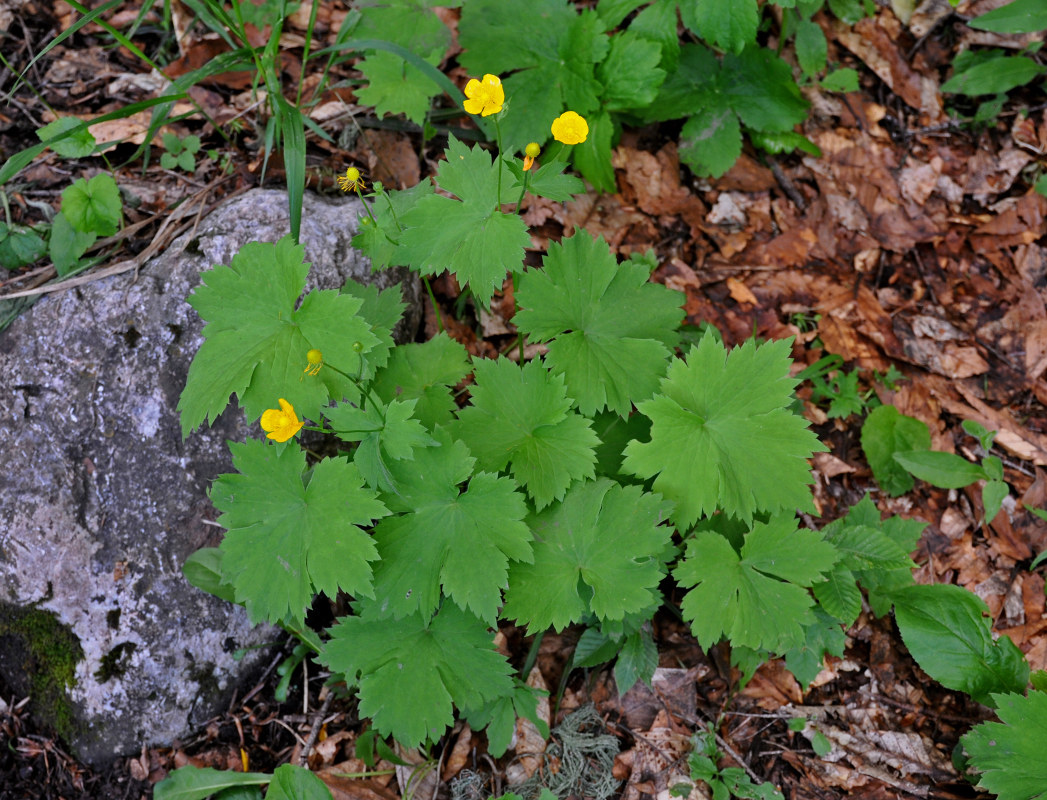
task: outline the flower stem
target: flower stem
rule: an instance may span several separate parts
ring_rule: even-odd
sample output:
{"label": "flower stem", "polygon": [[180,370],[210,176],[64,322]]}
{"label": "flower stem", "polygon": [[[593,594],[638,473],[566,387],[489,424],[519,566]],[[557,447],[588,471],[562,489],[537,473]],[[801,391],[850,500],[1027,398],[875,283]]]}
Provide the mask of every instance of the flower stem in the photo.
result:
{"label": "flower stem", "polygon": [[[522,190],[514,211],[514,214],[518,214],[523,200],[527,192],[530,175],[531,170],[527,170],[524,174],[524,178]],[[532,164],[532,170],[536,167]]]}
{"label": "flower stem", "polygon": [[500,211],[501,205],[501,181],[503,168],[502,159],[502,140],[501,136],[499,119],[496,115],[494,119],[496,135],[496,140],[498,152],[495,158],[495,164],[497,168],[497,181],[498,193],[496,199],[495,211]]}

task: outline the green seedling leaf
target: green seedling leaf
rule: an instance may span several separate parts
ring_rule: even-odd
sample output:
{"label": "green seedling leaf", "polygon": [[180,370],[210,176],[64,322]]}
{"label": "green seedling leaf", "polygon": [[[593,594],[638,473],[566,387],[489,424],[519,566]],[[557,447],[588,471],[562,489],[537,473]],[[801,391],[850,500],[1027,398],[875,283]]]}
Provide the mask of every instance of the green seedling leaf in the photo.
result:
{"label": "green seedling leaf", "polygon": [[1039,0],[1016,0],[972,19],[966,23],[972,28],[1000,33],[1026,33],[1039,32],[1047,29],[1047,7]]}
{"label": "green seedling leaf", "polygon": [[739,53],[749,44],[755,42],[759,19],[759,11],[756,0],[735,0],[729,3],[725,3],[718,0],[691,0],[691,2],[682,2],[679,7],[683,24],[706,41],[728,52]]}
{"label": "green seedling leaf", "polygon": [[583,232],[549,247],[542,270],[528,270],[520,279],[517,297],[521,309],[514,318],[515,325],[533,341],[551,342],[546,361],[552,373],[563,375],[569,393],[577,402],[579,410],[587,416],[608,408],[627,418],[634,403],[649,398],[658,387],[672,349],[678,342],[676,331],[681,318],[681,295],[649,281],[649,273],[643,266],[628,262],[619,264],[602,237],[593,240]]}
{"label": "green seedling leaf", "polygon": [[953,489],[962,488],[987,477],[981,465],[972,463],[957,455],[940,451],[922,450],[894,452],[893,459],[914,476],[940,488]]}
{"label": "green seedling leaf", "polygon": [[1023,56],[1001,56],[977,63],[962,72],[958,72],[941,86],[941,92],[962,94],[972,96],[1003,93],[1028,83],[1044,72],[1044,67],[1030,58]]}
{"label": "green seedling leaf", "polygon": [[862,428],[861,444],[875,479],[882,489],[892,496],[897,497],[911,490],[914,484],[912,477],[902,464],[894,460],[894,453],[929,450],[931,443],[929,429],[922,421],[901,414],[893,405],[883,405],[871,410]]}
{"label": "green seedling leaf", "polygon": [[154,787],[154,800],[204,800],[221,791],[230,787],[261,786],[273,780],[271,775],[260,773],[240,773],[216,770],[208,767],[204,768],[185,766],[171,772],[168,777]]}
{"label": "green seedling leaf", "polygon": [[632,441],[625,449],[624,469],[645,479],[654,477],[653,488],[677,505],[672,519],[683,527],[720,510],[747,522],[757,513],[777,514],[810,507],[810,469],[807,461],[815,451],[824,450],[804,418],[788,410],[797,381],[789,376],[790,339],[759,345],[750,340],[730,352],[711,335],[706,335],[696,347],[692,347],[686,361],[674,358],[656,396],[639,404],[638,409],[652,421],[651,442]]}
{"label": "green seedling leaf", "polygon": [[331,791],[323,781],[307,769],[293,764],[283,764],[274,771],[266,796],[266,800],[331,800]]}
{"label": "green seedling leaf", "polygon": [[859,90],[859,81],[857,71],[851,68],[840,68],[829,73],[820,81],[820,85],[825,90],[844,93],[855,92]]}
{"label": "green seedling leaf", "polygon": [[471,387],[472,405],[459,412],[458,422],[451,427],[455,436],[466,443],[481,469],[497,472],[508,467],[518,485],[526,489],[539,510],[560,499],[573,481],[594,477],[595,448],[599,443],[589,421],[574,411],[562,377],[550,374],[541,360],[530,361],[522,369],[507,359],[475,362],[475,384]]}
{"label": "green seedling leaf", "polygon": [[[524,250],[531,242],[526,226],[518,215],[499,212],[497,171],[501,162],[493,163],[490,154],[477,145],[470,149],[452,136],[446,154],[448,160],[438,169],[437,182],[441,188],[457,196],[459,200],[433,194],[424,195],[400,220],[404,228],[399,238],[401,249],[398,255],[407,265],[425,275],[437,274],[446,270],[455,273],[461,283],[469,286],[480,304],[487,307],[495,290],[500,289],[507,273],[522,271]],[[510,184],[506,174],[505,189]]]}
{"label": "green seedling leaf", "polygon": [[614,670],[615,682],[619,695],[623,695],[637,683],[641,681],[650,687],[658,662],[658,651],[651,634],[649,626],[644,626],[641,630],[627,637],[622,645]]}
{"label": "green seedling leaf", "polygon": [[47,250],[47,246],[39,235],[30,228],[18,225],[9,225],[0,221],[0,265],[8,269],[17,269],[23,266],[33,263],[43,256]]}
{"label": "green seedling leaf", "polygon": [[993,640],[989,609],[979,597],[957,585],[913,585],[892,595],[895,607],[895,618],[906,647],[923,670],[947,688],[967,693],[978,702],[992,705],[992,693],[1024,691],[1029,678],[1029,666],[1020,650],[1005,636]]}
{"label": "green seedling leaf", "polygon": [[399,346],[392,350],[388,364],[379,371],[372,386],[373,391],[387,403],[396,398],[404,400],[417,400],[414,415],[428,430],[449,422],[456,406],[450,390],[469,373],[468,354],[463,345],[442,333],[423,343],[411,343]]}
{"label": "green seedling leaf", "polygon": [[699,176],[721,177],[734,165],[741,153],[742,147],[741,127],[737,115],[730,109],[713,107],[690,116],[680,132],[679,152],[681,159]]}
{"label": "green seedling leaf", "polygon": [[606,479],[574,485],[563,500],[528,521],[536,536],[533,562],[511,564],[504,616],[527,624],[531,634],[553,625],[558,631],[592,613],[602,620],[622,620],[628,613],[645,609],[658,599],[657,587],[664,574],[662,557],[671,539],[672,529],[664,525],[668,509],[661,497],[643,492],[640,487],[622,487]]}
{"label": "green seedling leaf", "polygon": [[962,421],[961,426],[966,433],[978,439],[981,446],[984,450],[990,451],[997,432],[988,430],[978,422],[974,420],[967,419]]}
{"label": "green seedling leaf", "polygon": [[[46,145],[50,146],[56,153],[64,158],[82,158],[92,154],[96,145],[96,140],[87,128],[82,126],[82,121],[74,117],[60,117],[36,131],[37,137]],[[61,134],[68,134],[64,138],[57,139]],[[78,128],[74,134],[68,132]]]}
{"label": "green seedling leaf", "polygon": [[802,70],[808,75],[816,75],[826,68],[827,60],[827,41],[820,25],[808,19],[800,19],[796,24],[796,30],[795,47],[797,60]]}
{"label": "green seedling leaf", "polygon": [[63,212],[58,212],[52,222],[52,228],[49,243],[49,254],[59,276],[63,277],[72,271],[88,248],[96,241],[97,237],[96,233],[84,233],[74,229]]}
{"label": "green seedling leaf", "polygon": [[527,513],[526,503],[511,479],[484,472],[473,474],[474,460],[460,441],[452,443],[445,431],[438,431],[438,446],[416,451],[414,459],[391,465],[390,471],[398,493],[388,497],[389,506],[407,512],[383,521],[374,532],[381,560],[376,572],[375,587],[377,603],[388,613],[398,617],[419,613],[428,618],[438,607],[443,593],[463,609],[471,611],[490,625],[495,624],[510,561],[532,561],[531,531],[523,521]]}
{"label": "green seedling leaf", "polygon": [[774,652],[784,652],[802,646],[805,640],[805,627],[814,624],[813,601],[806,589],[831,570],[838,556],[834,548],[817,531],[797,530],[795,518],[781,514],[772,518],[768,524],[758,523],[747,536],[739,554],[723,536],[710,531],[700,531],[688,544],[685,557],[672,573],[682,586],[693,587],[682,600],[682,610],[701,646],[707,649],[725,636],[733,645]]}
{"label": "green seedling leaf", "polygon": [[549,725],[538,716],[537,709],[539,698],[548,695],[546,691],[532,688],[517,679],[513,690],[510,695],[500,697],[481,708],[468,714],[467,721],[474,730],[486,729],[489,752],[495,757],[501,757],[507,750],[512,740],[515,729],[517,718],[527,719],[533,723],[543,738],[549,738]]}
{"label": "green seedling leaf", "polygon": [[998,796],[999,800],[1044,800],[1047,796],[1047,761],[1043,757],[1043,745],[1047,740],[1047,693],[1032,690],[1026,697],[1018,693],[993,695],[1000,722],[983,722],[962,737],[962,745],[969,755],[971,766],[979,773],[977,786]]}
{"label": "green seedling leaf", "polygon": [[358,603],[358,616],[343,617],[334,627],[320,661],[352,685],[358,685],[361,715],[370,717],[381,736],[392,736],[405,747],[414,747],[427,740],[437,741],[454,720],[453,705],[469,712],[512,692],[511,666],[493,647],[493,637],[485,624],[453,603],[445,604],[432,620],[418,613],[397,621],[382,614],[375,603]]}
{"label": "green seedling leaf", "polygon": [[300,418],[319,420],[321,408],[331,400],[358,399],[359,393],[354,383],[335,370],[322,368],[315,374],[305,374],[306,354],[311,348],[321,350],[325,362],[345,373],[369,377],[372,371],[364,359],[381,341],[359,315],[362,300],[330,290],[312,291],[297,305],[310,266],[303,262],[304,248],[285,237],[275,244],[252,242],[243,246],[228,266],[220,265],[203,274],[203,283],[189,296],[189,302],[207,323],[203,331],[205,341],[192,362],[179,405],[184,436],[207,418],[213,422],[227,405],[231,394],[236,394],[249,422],[254,422],[281,397],[291,403]]}
{"label": "green seedling leaf", "polygon": [[611,36],[609,53],[596,69],[597,78],[604,86],[602,106],[605,111],[620,111],[634,109],[645,109],[653,102],[667,73],[659,67],[662,51],[658,44],[630,30]]}
{"label": "green seedling leaf", "polygon": [[361,529],[389,513],[373,492],[365,488],[359,469],[345,459],[329,458],[315,464],[307,484],[302,480],[306,465],[304,452],[296,447],[278,448],[256,439],[230,445],[238,474],[221,475],[212,486],[211,500],[222,513],[218,520],[228,531],[220,547],[222,578],[234,588],[236,601],[245,605],[252,622],[302,621],[316,592],[324,592],[331,598],[340,590],[356,596],[373,596],[371,563],[379,557],[371,537]]}
{"label": "green seedling leaf", "polygon": [[749,136],[754,145],[767,152],[774,154],[793,151],[797,149],[819,158],[822,154],[821,150],[812,142],[801,134],[792,131],[782,132],[766,132],[750,130]]}
{"label": "green seedling leaf", "polygon": [[218,548],[206,547],[198,550],[188,557],[183,565],[182,570],[184,576],[193,586],[229,602],[235,602],[235,591],[231,586],[223,582],[223,575],[221,567],[222,551]]}
{"label": "green seedling leaf", "polygon": [[111,236],[117,232],[122,216],[122,205],[118,188],[112,176],[102,172],[88,181],[81,178],[62,192],[61,210],[72,226],[77,231],[105,236]]}
{"label": "green seedling leaf", "polygon": [[1002,507],[1003,501],[1009,494],[1010,488],[1008,484],[1001,480],[989,480],[984,485],[982,489],[982,499],[985,512],[985,522],[990,523],[996,516]]}
{"label": "green seedling leaf", "polygon": [[846,634],[839,620],[834,618],[820,608],[814,607],[815,621],[804,628],[805,637],[802,646],[785,652],[785,663],[787,668],[804,688],[808,687],[817,677],[824,665],[825,654],[843,657],[846,640]]}
{"label": "green seedling leaf", "polygon": [[729,104],[747,127],[760,131],[784,133],[805,120],[809,104],[803,98],[792,76],[791,67],[772,50],[751,45],[737,55],[728,53],[724,58],[721,85]]}

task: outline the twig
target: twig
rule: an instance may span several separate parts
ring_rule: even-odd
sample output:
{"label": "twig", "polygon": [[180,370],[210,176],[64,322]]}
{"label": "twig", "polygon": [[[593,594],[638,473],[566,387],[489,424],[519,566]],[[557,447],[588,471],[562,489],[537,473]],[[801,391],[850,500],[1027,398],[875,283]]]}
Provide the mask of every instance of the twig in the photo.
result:
{"label": "twig", "polygon": [[334,692],[329,692],[320,709],[315,713],[313,723],[308,735],[300,751],[298,760],[299,766],[305,766],[309,754],[316,743],[326,715],[334,699]]}
{"label": "twig", "polygon": [[803,197],[792,181],[785,173],[775,158],[768,156],[767,160],[770,165],[771,170],[780,187],[801,213],[805,212],[807,208],[807,204]]}

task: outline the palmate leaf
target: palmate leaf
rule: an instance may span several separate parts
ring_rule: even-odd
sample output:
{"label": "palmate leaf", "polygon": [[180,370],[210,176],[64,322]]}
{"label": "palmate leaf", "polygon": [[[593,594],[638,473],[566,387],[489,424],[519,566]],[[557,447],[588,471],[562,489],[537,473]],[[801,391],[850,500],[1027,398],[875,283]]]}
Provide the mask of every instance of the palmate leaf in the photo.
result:
{"label": "palmate leaf", "polygon": [[[376,568],[375,585],[376,602],[387,612],[398,618],[418,612],[427,618],[438,608],[442,592],[462,608],[470,611],[491,625],[495,624],[510,560],[531,561],[531,532],[523,520],[527,512],[526,502],[511,479],[483,472],[473,475],[474,460],[461,442],[452,443],[446,431],[436,431],[437,446],[416,451],[413,461],[390,464],[390,470],[397,492],[386,499],[391,508],[407,512],[383,521],[374,532],[382,563]],[[468,480],[468,486],[463,490],[458,487]]]}
{"label": "palmate leaf", "polygon": [[529,520],[536,537],[533,563],[511,565],[504,616],[527,624],[531,634],[552,626],[559,630],[593,612],[600,620],[622,620],[628,613],[647,608],[657,600],[657,587],[664,574],[663,562],[673,529],[661,524],[667,518],[668,506],[659,496],[643,492],[640,487],[621,487],[608,479],[574,485],[563,500]]}
{"label": "palmate leaf", "polygon": [[194,290],[188,301],[208,324],[203,329],[205,340],[192,362],[179,405],[183,437],[208,417],[213,422],[228,404],[231,393],[237,395],[250,423],[282,397],[292,404],[301,418],[319,419],[319,409],[331,399],[354,398],[358,392],[350,381],[332,369],[321,369],[317,375],[303,375],[308,350],[321,349],[325,362],[347,373],[360,374],[363,358],[381,341],[358,314],[362,300],[333,291],[311,291],[296,309],[310,265],[303,262],[304,248],[285,237],[275,244],[254,242],[244,245],[228,266],[218,266],[203,275],[203,283]]}
{"label": "palmate leaf", "polygon": [[375,603],[358,603],[359,616],[344,617],[334,627],[320,661],[359,689],[360,715],[370,717],[381,736],[394,736],[403,746],[414,747],[427,740],[436,741],[453,721],[453,705],[468,713],[512,692],[511,666],[493,647],[493,636],[483,622],[449,602],[433,618],[416,613],[398,621],[382,614]]}
{"label": "palmate leaf", "polygon": [[647,268],[632,262],[619,263],[601,236],[594,240],[583,232],[550,247],[544,261],[544,270],[528,270],[521,278],[517,298],[521,308],[513,322],[534,341],[551,341],[546,361],[553,373],[563,375],[571,396],[575,398],[582,413],[590,416],[608,407],[624,418],[631,411],[632,404],[651,397],[663,377],[670,352],[679,339],[675,331],[681,319],[681,295],[658,284],[650,283]]}
{"label": "palmate leaf", "polygon": [[451,431],[467,445],[482,469],[497,472],[508,466],[518,485],[524,487],[540,509],[563,497],[571,482],[594,477],[595,448],[599,443],[589,421],[573,410],[562,377],[551,375],[540,360],[529,361],[522,369],[507,359],[478,361],[475,365],[475,384],[471,387],[472,405],[462,410]]}
{"label": "palmate leaf", "polygon": [[[469,148],[452,136],[446,154],[448,159],[438,169],[437,182],[441,188],[456,195],[459,200],[433,194],[422,197],[400,220],[405,229],[400,236],[401,251],[399,257],[409,266],[424,275],[435,274],[446,270],[454,273],[460,282],[469,286],[480,304],[486,306],[496,289],[501,287],[507,273],[520,272],[523,264],[524,250],[531,242],[525,224],[518,215],[499,212],[497,171],[500,163],[492,163],[491,155],[478,146]],[[504,183],[508,187],[510,176],[505,170]]]}
{"label": "palmate leaf", "polygon": [[683,527],[719,509],[748,523],[756,512],[774,514],[812,508],[808,485],[813,481],[807,461],[815,451],[825,450],[802,417],[788,410],[796,382],[789,374],[789,339],[757,345],[751,340],[729,352],[713,337],[707,334],[696,347],[692,347],[686,361],[674,359],[656,397],[638,404],[639,411],[651,419],[651,442],[631,441],[625,450],[624,470],[646,479],[654,477],[654,489],[676,504],[673,519]]}
{"label": "palmate leaf", "polygon": [[961,738],[963,746],[970,756],[971,765],[980,774],[977,786],[998,796],[999,800],[1047,800],[1047,761],[1043,757],[1043,746],[1047,739],[1047,692],[1031,690],[1026,697],[1018,693],[992,695],[1001,722],[983,722]]}
{"label": "palmate leaf", "polygon": [[682,610],[701,646],[707,649],[725,636],[734,645],[781,653],[802,646],[805,640],[804,628],[814,623],[813,601],[806,589],[831,569],[837,557],[836,551],[817,531],[797,530],[795,518],[781,514],[766,523],[758,523],[746,537],[739,555],[724,536],[710,531],[700,531],[688,544],[684,559],[672,573],[683,587],[695,586],[682,600]]}
{"label": "palmate leaf", "polygon": [[365,488],[358,468],[342,458],[324,459],[313,468],[308,485],[304,485],[305,453],[297,448],[281,448],[256,440],[230,444],[237,473],[220,476],[213,485],[210,499],[222,513],[218,521],[228,530],[220,547],[223,580],[234,588],[236,601],[245,605],[252,622],[302,620],[315,594],[322,591],[334,598],[339,590],[356,595],[372,596],[372,562],[379,557],[371,537],[361,529],[389,512],[372,491]]}
{"label": "palmate leaf", "polygon": [[415,417],[430,429],[450,421],[455,405],[450,388],[461,381],[469,372],[467,351],[462,345],[445,334],[441,333],[426,342],[404,344],[394,349],[388,364],[376,376],[372,389],[380,397],[387,402],[396,398],[404,400],[413,399],[418,401],[415,410]]}

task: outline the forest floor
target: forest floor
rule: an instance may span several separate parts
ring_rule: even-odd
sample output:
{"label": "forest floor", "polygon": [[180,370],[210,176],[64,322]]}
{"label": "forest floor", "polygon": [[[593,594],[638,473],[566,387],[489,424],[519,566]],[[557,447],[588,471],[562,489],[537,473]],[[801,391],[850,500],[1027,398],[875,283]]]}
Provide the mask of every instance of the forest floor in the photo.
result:
{"label": "forest floor", "polygon": [[[989,606],[996,632],[1012,637],[1034,670],[1047,668],[1047,626],[1043,569],[1029,571],[1032,559],[1047,547],[1047,524],[1025,508],[1047,506],[1047,199],[1030,188],[1047,154],[1047,111],[1042,88],[1015,91],[993,120],[979,125],[966,124],[938,90],[957,52],[974,43],[1013,47],[1022,40],[971,31],[944,2],[945,10],[904,26],[887,6],[851,29],[821,18],[833,61],[860,71],[861,90],[843,95],[804,89],[813,111],[802,131],[824,154],[767,156],[748,147],[734,168],[718,180],[697,179],[679,163],[672,123],[625,130],[614,156],[618,193],[585,195],[565,205],[535,198],[524,209],[537,252],[580,226],[605,238],[620,256],[653,249],[660,265],[651,278],[684,293],[688,324],[713,324],[731,346],[751,337],[793,338],[798,368],[835,353],[843,362],[827,385],[801,387],[805,415],[829,450],[813,459],[819,528],[870,494],[881,511],[928,522],[915,555],[918,583],[955,583],[977,593]],[[950,759],[961,735],[993,712],[940,686],[916,667],[891,620],[864,612],[848,633],[847,646],[805,691],[780,661],[768,662],[740,692],[725,649],[701,650],[681,621],[667,614],[654,620],[660,667],[653,691],[641,687],[619,698],[609,669],[564,671],[580,628],[544,636],[531,681],[551,689],[551,723],[590,702],[619,749],[612,768],[624,798],[661,797],[687,771],[681,762],[694,730],[712,726],[729,761],[796,798],[979,797]],[[351,701],[325,698],[320,674],[292,681],[286,702],[275,700],[277,653],[265,677],[194,738],[92,770],[63,753],[62,744],[35,725],[22,698],[3,695],[0,715],[0,798],[140,798],[172,769],[183,764],[266,770],[297,759],[302,742],[321,718],[321,738],[306,759],[339,800],[402,798],[409,771],[381,762],[371,771],[354,753],[360,724]],[[190,115],[164,130],[204,139],[193,173],[124,161],[148,128],[148,112],[108,123],[96,138],[128,141],[106,154],[122,188],[139,198],[120,234],[97,245],[111,265],[171,239],[178,227],[163,225],[174,207],[192,196],[204,208],[248,187],[282,184],[278,157],[263,177],[259,109],[250,99],[250,74],[217,75],[194,95],[217,120],[242,119],[241,134],[226,142],[202,119]],[[150,95],[147,68],[94,24],[39,59],[12,95],[12,71],[0,68],[0,155],[15,154],[55,112],[87,118]],[[993,451],[1002,458],[1012,496],[986,525],[980,489],[941,490],[920,482],[898,498],[877,489],[859,441],[864,412],[879,400],[929,425],[934,449],[978,457],[977,442],[960,427],[968,419],[998,432]],[[419,130],[394,118],[378,120],[343,88],[331,97],[354,113],[318,120],[337,144],[309,137],[308,183],[315,190],[336,193],[335,176],[357,164],[368,180],[403,189],[434,173],[446,137],[423,140]],[[526,729],[502,760],[486,756],[481,735],[460,724],[431,752],[436,768],[409,786],[415,796],[454,797],[483,800],[538,764]],[[100,158],[69,162],[49,153],[24,170],[6,200],[16,223],[37,223],[40,202],[56,207],[69,181],[109,169]],[[13,14],[2,50],[19,70],[75,18],[62,0],[0,0],[0,13]],[[475,355],[491,355],[510,347],[512,302],[495,300],[491,316],[454,318],[458,287],[447,275],[434,281],[446,328]],[[191,33],[177,46],[152,12],[137,37],[156,50],[167,46],[175,73],[213,58],[214,40]],[[0,276],[0,297],[41,287],[55,275],[46,263]],[[532,639],[506,626],[501,643],[514,664],[522,663]],[[316,31],[331,38],[346,8],[323,3]],[[294,43],[307,18],[291,16],[284,70],[301,69]],[[129,1],[106,16],[117,28],[138,14]],[[828,758],[817,756],[810,737],[819,734],[833,746]],[[452,59],[442,67],[460,86],[468,78]],[[798,713],[810,717],[806,736],[787,725]],[[421,340],[437,332],[435,313],[429,307]],[[349,64],[337,67],[338,77],[353,77]]]}

